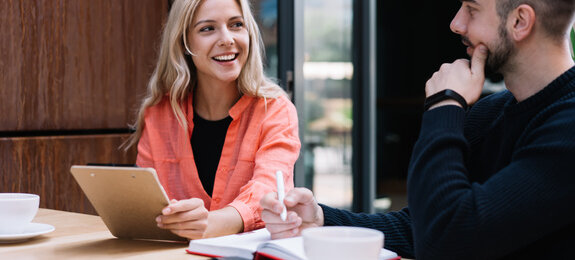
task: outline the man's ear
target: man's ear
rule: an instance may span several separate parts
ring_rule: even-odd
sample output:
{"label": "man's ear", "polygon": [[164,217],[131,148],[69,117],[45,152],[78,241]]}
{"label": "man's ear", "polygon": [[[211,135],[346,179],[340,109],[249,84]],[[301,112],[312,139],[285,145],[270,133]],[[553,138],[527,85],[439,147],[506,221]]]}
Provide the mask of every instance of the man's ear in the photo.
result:
{"label": "man's ear", "polygon": [[526,38],[533,33],[533,29],[535,24],[536,19],[536,15],[534,9],[530,6],[526,4],[522,4],[512,11],[508,17],[507,26],[511,37],[516,41],[521,41]]}

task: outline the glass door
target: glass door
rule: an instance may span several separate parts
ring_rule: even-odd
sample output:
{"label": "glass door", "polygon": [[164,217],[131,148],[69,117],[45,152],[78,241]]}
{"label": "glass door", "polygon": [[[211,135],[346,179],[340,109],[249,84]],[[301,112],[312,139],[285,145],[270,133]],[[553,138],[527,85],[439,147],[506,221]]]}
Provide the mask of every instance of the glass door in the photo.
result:
{"label": "glass door", "polygon": [[265,50],[265,60],[264,67],[266,75],[272,78],[277,78],[278,66],[278,37],[277,33],[278,29],[278,6],[277,0],[252,0],[251,3],[254,15],[255,18],[261,32]]}
{"label": "glass door", "polygon": [[304,99],[295,101],[301,111],[300,122],[302,137],[302,156],[305,185],[313,190],[318,201],[334,207],[351,209],[353,194],[352,171],[352,139],[353,117],[352,80],[353,76],[352,49],[352,38],[353,0],[304,0],[300,9],[296,9],[296,19],[302,19],[302,32],[296,34],[296,41],[301,41],[303,54],[301,67],[303,79],[301,88],[296,87],[295,91],[304,92],[300,97]]}
{"label": "glass door", "polygon": [[374,71],[375,58],[374,45],[369,39],[373,38],[373,24],[369,24],[374,15],[367,10],[374,7],[375,0],[360,1],[346,0],[300,0],[288,1],[266,0],[254,0],[252,4],[263,35],[267,53],[266,72],[269,76],[275,77],[291,96],[296,106],[300,123],[300,138],[302,142],[300,157],[296,164],[295,181],[297,187],[307,187],[314,191],[318,201],[331,206],[359,211],[371,211],[371,203],[374,197],[375,155],[375,127],[373,123],[375,110]]}

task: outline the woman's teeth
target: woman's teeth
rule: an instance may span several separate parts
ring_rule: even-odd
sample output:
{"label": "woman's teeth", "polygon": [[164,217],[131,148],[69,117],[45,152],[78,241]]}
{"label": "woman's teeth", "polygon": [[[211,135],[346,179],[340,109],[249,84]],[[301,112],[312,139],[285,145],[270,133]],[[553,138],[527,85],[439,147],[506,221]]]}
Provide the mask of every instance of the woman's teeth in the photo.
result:
{"label": "woman's teeth", "polygon": [[234,54],[229,54],[231,55],[227,55],[215,56],[214,59],[218,61],[230,61],[234,59],[235,59],[236,55]]}

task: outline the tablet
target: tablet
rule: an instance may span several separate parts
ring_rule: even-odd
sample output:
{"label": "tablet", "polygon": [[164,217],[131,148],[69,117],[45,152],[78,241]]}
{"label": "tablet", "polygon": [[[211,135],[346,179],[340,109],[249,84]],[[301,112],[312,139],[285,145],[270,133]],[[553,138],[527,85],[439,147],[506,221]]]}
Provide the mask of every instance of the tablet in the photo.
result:
{"label": "tablet", "polygon": [[107,227],[114,236],[119,238],[186,241],[187,239],[178,236],[167,230],[157,227],[156,217],[161,214],[161,210],[169,204],[169,200],[159,181],[154,168],[122,167],[90,166],[83,166],[73,165],[70,170],[75,179]]}

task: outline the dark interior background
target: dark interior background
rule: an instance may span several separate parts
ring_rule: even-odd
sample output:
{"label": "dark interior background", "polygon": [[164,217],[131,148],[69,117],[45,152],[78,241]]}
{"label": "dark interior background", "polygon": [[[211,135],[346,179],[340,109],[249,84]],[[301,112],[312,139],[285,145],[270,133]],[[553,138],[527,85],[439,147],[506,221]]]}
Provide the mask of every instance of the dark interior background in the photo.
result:
{"label": "dark interior background", "polygon": [[449,25],[461,4],[456,1],[426,1],[422,2],[404,1],[377,1],[377,80],[378,84],[377,103],[377,147],[378,151],[377,170],[377,196],[382,197],[394,193],[405,194],[405,182],[407,175],[407,168],[413,146],[419,133],[423,102],[425,97],[424,90],[426,81],[438,70],[442,63],[451,62],[459,58],[467,57],[459,36],[450,31]]}

